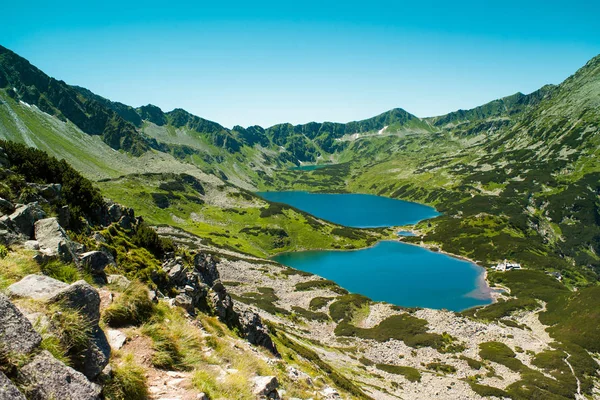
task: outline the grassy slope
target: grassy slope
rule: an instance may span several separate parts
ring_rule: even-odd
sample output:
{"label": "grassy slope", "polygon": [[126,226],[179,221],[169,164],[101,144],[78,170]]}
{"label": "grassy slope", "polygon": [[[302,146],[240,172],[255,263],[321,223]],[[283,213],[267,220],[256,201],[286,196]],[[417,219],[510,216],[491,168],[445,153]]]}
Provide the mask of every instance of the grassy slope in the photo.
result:
{"label": "grassy slope", "polygon": [[[344,228],[318,219],[289,207],[267,202],[248,192],[242,191],[232,186],[220,186],[204,185],[205,194],[201,194],[188,183],[183,183],[179,177],[174,175],[147,175],[126,176],[124,178],[100,182],[99,186],[106,195],[136,209],[149,223],[158,225],[162,224],[176,226],[202,237],[208,242],[218,246],[258,256],[268,256],[280,252],[303,249],[337,248],[348,249],[370,245],[383,234],[375,231]],[[157,201],[163,204],[158,208]]]}

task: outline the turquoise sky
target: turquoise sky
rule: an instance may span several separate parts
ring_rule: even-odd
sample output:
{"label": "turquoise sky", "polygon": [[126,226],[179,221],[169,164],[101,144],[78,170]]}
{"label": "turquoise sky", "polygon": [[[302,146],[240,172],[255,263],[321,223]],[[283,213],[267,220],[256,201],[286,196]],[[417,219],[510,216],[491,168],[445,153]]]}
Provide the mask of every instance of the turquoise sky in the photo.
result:
{"label": "turquoise sky", "polygon": [[103,1],[91,6],[84,1],[40,2],[34,0],[3,3],[0,43],[23,56],[50,75],[69,83],[86,87],[103,96],[135,106],[151,103],[168,110],[178,107],[228,126],[257,124],[268,126],[279,122],[338,121],[342,122],[369,117],[399,106],[421,117],[443,114],[461,108],[469,108],[518,91],[528,93],[547,83],[559,83],[600,52],[600,1],[422,1],[303,1],[254,2],[230,0],[226,2],[136,1]]}

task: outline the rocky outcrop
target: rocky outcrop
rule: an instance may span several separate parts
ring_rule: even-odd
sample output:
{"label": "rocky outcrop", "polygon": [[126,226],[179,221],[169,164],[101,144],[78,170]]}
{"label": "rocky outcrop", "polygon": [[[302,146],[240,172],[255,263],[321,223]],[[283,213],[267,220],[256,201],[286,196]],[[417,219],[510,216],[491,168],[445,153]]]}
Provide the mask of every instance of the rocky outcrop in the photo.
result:
{"label": "rocky outcrop", "polygon": [[20,370],[20,377],[27,386],[33,399],[92,400],[100,399],[101,387],[91,382],[81,373],[76,371],[57,360],[47,351],[43,351]]}
{"label": "rocky outcrop", "polygon": [[253,394],[259,398],[280,399],[277,389],[279,386],[279,382],[275,376],[259,376],[252,378],[253,388]]}
{"label": "rocky outcrop", "polygon": [[0,197],[0,213],[5,214],[11,214],[14,212],[15,208],[13,204],[7,200],[3,198]]}
{"label": "rocky outcrop", "polygon": [[69,287],[69,285],[44,275],[39,275],[33,274],[25,277],[20,281],[9,286],[7,290],[9,295],[17,297],[30,298],[34,300],[43,301],[47,300],[58,293],[62,290]]}
{"label": "rocky outcrop", "polygon": [[242,336],[247,339],[250,343],[264,347],[275,355],[279,354],[269,335],[268,330],[263,324],[259,315],[244,305],[235,303],[220,280],[217,264],[211,255],[199,253],[193,257],[193,268],[187,268],[182,258],[171,255],[164,261],[162,268],[168,278],[169,284],[175,287],[177,294],[173,300],[174,304],[183,308],[191,314],[194,314],[196,309],[209,310],[230,327],[238,329]]}
{"label": "rocky outcrop", "polygon": [[105,334],[98,325],[100,318],[100,297],[96,289],[83,280],[78,281],[70,285],[43,275],[30,275],[7,288],[10,295],[29,298],[50,303],[59,303],[64,306],[78,311],[82,315],[89,320],[92,326],[92,333],[88,347],[82,355],[80,362],[74,366],[91,379],[97,377],[108,363],[111,349]]}
{"label": "rocky outcrop", "polygon": [[26,400],[26,398],[8,378],[0,371],[0,400]]}
{"label": "rocky outcrop", "polygon": [[41,342],[42,338],[34,329],[30,322],[14,305],[6,296],[0,293],[0,346],[6,351],[19,354],[27,354],[37,348]]}
{"label": "rocky outcrop", "polygon": [[37,202],[26,204],[16,208],[12,214],[0,217],[0,229],[11,231],[15,234],[23,236],[26,240],[32,238],[34,233],[34,223],[39,220],[45,218],[45,214]]}
{"label": "rocky outcrop", "polygon": [[46,258],[53,258],[57,257],[66,262],[73,262],[78,263],[78,259],[76,255],[78,251],[78,246],[69,239],[66,233],[59,223],[57,218],[46,218],[35,222],[35,238],[39,243],[40,247],[40,251]]}
{"label": "rocky outcrop", "polygon": [[42,184],[32,183],[28,183],[27,186],[35,191],[41,198],[40,200],[44,200],[50,203],[57,203],[61,200],[62,196],[62,187],[59,183]]}
{"label": "rocky outcrop", "polygon": [[270,336],[267,328],[262,324],[262,320],[258,314],[250,309],[249,307],[243,304],[236,302],[234,308],[234,310],[238,318],[237,322],[240,330],[246,340],[250,343],[264,347],[274,355],[279,356],[278,351]]}

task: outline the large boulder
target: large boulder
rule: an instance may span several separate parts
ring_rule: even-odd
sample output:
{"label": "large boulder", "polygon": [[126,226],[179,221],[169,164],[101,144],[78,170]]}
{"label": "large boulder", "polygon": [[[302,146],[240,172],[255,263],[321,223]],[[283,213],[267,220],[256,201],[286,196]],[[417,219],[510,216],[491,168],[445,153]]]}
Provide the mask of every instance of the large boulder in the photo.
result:
{"label": "large boulder", "polygon": [[99,280],[103,283],[107,283],[107,278],[104,271],[107,266],[111,264],[111,260],[106,252],[100,251],[90,251],[80,255],[80,260],[81,266],[90,272],[95,278]]}
{"label": "large boulder", "polygon": [[101,387],[91,382],[81,373],[76,371],[57,360],[47,351],[43,351],[20,370],[20,377],[27,386],[30,391],[32,398],[37,399],[85,400],[93,400],[100,399]]}
{"label": "large boulder", "polygon": [[61,291],[69,287],[69,285],[65,283],[44,275],[28,275],[21,279],[20,281],[9,286],[7,290],[9,295],[18,297],[29,298],[40,301],[45,301],[52,297]]}
{"label": "large boulder", "polygon": [[5,350],[19,354],[28,354],[40,345],[42,338],[34,329],[30,322],[5,295],[0,294],[0,344]]}
{"label": "large boulder", "polygon": [[26,400],[26,398],[8,378],[0,371],[0,400]]}
{"label": "large boulder", "polygon": [[103,330],[96,326],[94,329],[93,335],[88,347],[83,354],[81,365],[78,369],[88,378],[94,380],[102,371],[108,365],[111,351],[111,347]]}
{"label": "large boulder", "polygon": [[53,296],[48,299],[48,302],[60,302],[67,307],[78,310],[94,324],[98,324],[100,317],[100,297],[96,289],[83,280],[80,280],[55,293]]}
{"label": "large boulder", "polygon": [[77,247],[68,237],[65,231],[59,224],[57,218],[53,218],[40,219],[39,221],[35,222],[35,239],[39,242],[41,253],[48,257],[58,257],[62,260],[68,262],[78,262],[76,255]]}
{"label": "large boulder", "polygon": [[28,239],[32,238],[34,233],[34,223],[39,220],[45,218],[45,214],[37,202],[26,204],[16,208],[12,214],[0,218],[0,222],[15,232],[22,235]]}

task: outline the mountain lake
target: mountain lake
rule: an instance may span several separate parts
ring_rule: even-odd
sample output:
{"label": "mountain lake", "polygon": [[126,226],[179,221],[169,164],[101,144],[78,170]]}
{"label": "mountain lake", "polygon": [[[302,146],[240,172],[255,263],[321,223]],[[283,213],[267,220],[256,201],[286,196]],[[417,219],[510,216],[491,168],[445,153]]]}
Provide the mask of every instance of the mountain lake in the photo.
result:
{"label": "mountain lake", "polygon": [[[459,311],[472,307],[491,303],[490,291],[484,279],[484,269],[472,263],[417,246],[396,241],[381,241],[373,247],[346,251],[328,250],[293,252],[279,254],[272,259],[293,268],[315,274],[331,280],[353,293],[359,293],[377,301],[383,301],[400,306],[411,307],[421,307]],[[286,192],[261,192],[257,194],[268,200],[287,204],[332,222],[351,227],[379,227],[408,225],[440,214],[430,206],[372,195],[354,194],[318,194],[290,191]]]}

